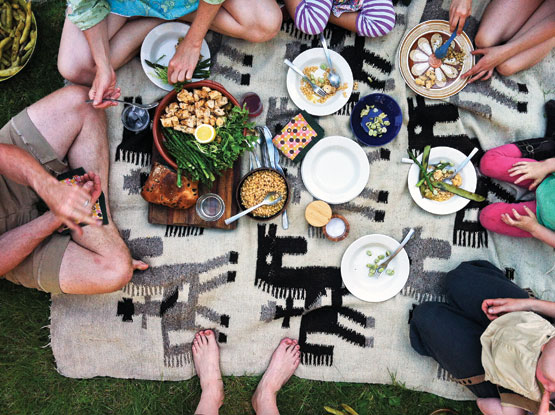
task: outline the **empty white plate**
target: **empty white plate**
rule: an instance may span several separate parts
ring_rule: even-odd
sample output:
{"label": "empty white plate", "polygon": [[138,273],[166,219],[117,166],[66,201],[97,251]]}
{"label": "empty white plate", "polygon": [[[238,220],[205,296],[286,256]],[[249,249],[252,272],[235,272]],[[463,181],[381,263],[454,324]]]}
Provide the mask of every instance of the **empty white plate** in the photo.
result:
{"label": "empty white plate", "polygon": [[[149,79],[157,86],[167,91],[171,91],[173,86],[159,79],[155,74],[155,70],[147,65],[145,59],[167,67],[174,55],[179,38],[184,37],[187,33],[190,27],[189,25],[179,22],[169,22],[157,26],[149,32],[142,43],[140,57],[142,68]],[[203,39],[201,50],[202,60],[210,58],[210,51],[207,42]],[[191,81],[198,81],[202,79],[194,79]]]}
{"label": "empty white plate", "polygon": [[[454,213],[464,208],[471,200],[455,195],[447,200],[442,202],[432,200],[425,198],[421,195],[420,190],[416,185],[418,183],[420,170],[414,163],[409,170],[407,181],[409,191],[414,201],[423,209],[431,213],[439,215],[444,215]],[[430,152],[429,165],[433,164],[437,164],[441,161],[448,161],[453,163],[455,168],[459,164],[466,158],[466,155],[458,150],[450,147],[433,147]],[[477,184],[477,177],[475,169],[471,161],[469,162],[460,173],[462,180],[462,185],[459,187],[470,192],[475,192]],[[423,155],[419,155],[418,160],[421,161]]]}
{"label": "empty white plate", "polygon": [[[312,115],[323,116],[335,113],[347,103],[351,95],[353,88],[353,76],[351,68],[345,59],[337,52],[330,50],[330,55],[334,68],[341,79],[341,85],[347,82],[347,90],[340,91],[323,103],[316,103],[312,102],[305,97],[300,90],[301,82],[301,77],[291,69],[288,70],[286,83],[288,92],[292,100],[296,106]],[[302,71],[306,66],[319,66],[323,64],[327,65],[327,61],[324,52],[323,48],[314,48],[305,51],[296,57],[292,63]]]}
{"label": "empty white plate", "polygon": [[[341,263],[341,272],[343,283],[350,293],[363,301],[374,302],[379,302],[387,300],[393,297],[402,290],[408,279],[410,268],[409,257],[404,249],[392,260],[388,267],[389,270],[394,270],[394,275],[389,275],[384,271],[379,277],[369,276],[369,269],[367,264],[374,264],[374,260],[379,255],[385,255],[386,251],[392,252],[399,246],[399,242],[388,236],[380,234],[370,234],[362,237],[353,242],[344,253]],[[372,256],[367,255],[367,251],[371,252]]]}
{"label": "empty white plate", "polygon": [[301,174],[303,182],[308,191],[316,198],[331,204],[345,203],[357,197],[365,188],[369,178],[369,162],[364,150],[353,140],[339,136],[331,136],[322,139],[309,150],[304,159],[301,168]]}

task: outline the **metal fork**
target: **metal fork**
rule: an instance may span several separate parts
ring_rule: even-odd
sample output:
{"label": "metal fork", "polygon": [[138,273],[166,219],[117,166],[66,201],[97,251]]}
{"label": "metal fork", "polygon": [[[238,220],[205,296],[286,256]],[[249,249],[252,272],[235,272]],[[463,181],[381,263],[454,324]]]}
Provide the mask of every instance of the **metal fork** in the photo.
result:
{"label": "metal fork", "polygon": [[[133,106],[147,110],[157,107],[159,105],[159,101],[148,104],[140,104],[132,102],[123,101],[123,100],[105,98],[101,101],[103,102],[108,101],[121,103]],[[92,103],[95,101],[90,99],[85,101],[85,103]]]}
{"label": "metal fork", "polygon": [[294,71],[298,74],[311,86],[315,93],[321,97],[325,97],[327,94],[324,90],[315,84],[297,67],[287,59],[285,59],[284,62],[287,65]]}
{"label": "metal fork", "polygon": [[[380,264],[377,265],[376,277],[379,277],[387,268],[389,264],[393,259],[403,248],[413,235],[415,231],[411,228],[401,243],[395,251],[393,252],[389,258]],[[382,269],[381,273],[377,270]]]}

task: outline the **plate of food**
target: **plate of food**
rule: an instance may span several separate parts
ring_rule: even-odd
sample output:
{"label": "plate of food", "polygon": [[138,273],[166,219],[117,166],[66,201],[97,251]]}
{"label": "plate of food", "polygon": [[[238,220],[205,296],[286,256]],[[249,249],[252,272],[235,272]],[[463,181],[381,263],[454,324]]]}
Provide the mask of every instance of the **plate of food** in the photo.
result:
{"label": "plate of food", "polygon": [[362,237],[353,242],[347,249],[343,255],[341,263],[341,275],[344,284],[351,294],[364,301],[371,302],[380,302],[388,300],[400,292],[407,282],[410,269],[409,258],[404,248],[392,260],[386,270],[379,274],[376,270],[377,265],[385,260],[399,246],[399,242],[388,236],[380,234],[370,234]]}
{"label": "plate of food", "polygon": [[369,178],[369,163],[368,158],[361,146],[351,139],[339,136],[330,136],[320,140],[310,149],[304,158],[301,168],[301,176],[304,184],[308,191],[316,198],[331,204],[345,203],[357,197],[365,188]]}
{"label": "plate of food", "polygon": [[393,98],[385,94],[377,93],[368,95],[359,100],[351,113],[350,122],[351,128],[358,140],[364,144],[374,146],[380,146],[388,143],[394,139],[399,132],[402,125],[402,112],[398,104]]}
{"label": "plate of food", "polygon": [[325,57],[323,48],[314,48],[305,51],[296,57],[292,63],[305,73],[314,83],[322,88],[327,93],[326,97],[321,97],[314,93],[310,85],[291,69],[288,70],[286,82],[289,95],[297,107],[308,112],[310,114],[318,116],[325,116],[334,113],[343,107],[348,101],[351,95],[353,88],[353,75],[350,67],[346,60],[337,52],[330,50],[330,56],[336,71],[341,78],[341,82],[338,88],[333,88],[329,82],[328,75],[330,70]]}
{"label": "plate of food", "polygon": [[[248,121],[248,110],[240,108],[236,99],[219,83],[212,81],[201,81],[186,84],[180,92],[173,91],[163,98],[155,112],[153,126],[154,143],[160,154],[170,166],[193,181],[198,181],[208,186],[212,185],[218,176],[233,166],[243,152],[248,151],[258,137],[247,133],[254,125]],[[178,179],[182,176],[178,174]]]}
{"label": "plate of food", "polygon": [[430,20],[415,26],[402,40],[398,58],[401,73],[408,86],[416,93],[430,99],[443,99],[456,94],[462,90],[467,84],[467,79],[460,78],[462,74],[471,69],[474,64],[473,45],[464,31],[453,40],[445,57],[440,60],[435,57],[434,51],[449,39],[451,33],[449,27],[449,22],[442,20]]}
{"label": "plate of food", "polygon": [[[141,48],[140,57],[142,68],[149,79],[157,86],[167,91],[174,89],[174,86],[167,82],[167,67],[174,54],[179,43],[187,33],[190,27],[189,25],[181,22],[169,22],[157,26],[148,33],[143,42]],[[198,64],[192,82],[199,81],[208,77],[205,73],[209,70],[211,54],[207,42],[203,40]]]}
{"label": "plate of food", "polygon": [[269,192],[277,192],[282,198],[279,202],[274,205],[262,206],[247,214],[249,216],[257,220],[269,220],[279,215],[286,207],[288,203],[290,193],[288,183],[284,176],[276,170],[271,168],[259,168],[251,171],[242,178],[237,187],[237,203],[243,209],[247,209],[263,201]]}
{"label": "plate of food", "polygon": [[34,52],[37,40],[37,26],[34,14],[31,10],[31,0],[26,2],[22,0],[14,3],[6,2],[2,14],[2,27],[0,31],[0,82],[7,80],[19,73],[26,66]]}
{"label": "plate of food", "polygon": [[481,196],[474,194],[477,184],[477,173],[471,161],[452,179],[452,191],[460,191],[465,197],[458,195],[446,190],[447,186],[442,182],[453,173],[457,165],[466,159],[466,155],[456,149],[449,147],[437,147],[431,148],[427,147],[416,159],[428,171],[429,181],[422,176],[420,167],[416,164],[412,164],[409,170],[407,181],[410,194],[418,206],[431,213],[442,215],[454,213],[464,208],[473,197],[477,202],[485,199]]}

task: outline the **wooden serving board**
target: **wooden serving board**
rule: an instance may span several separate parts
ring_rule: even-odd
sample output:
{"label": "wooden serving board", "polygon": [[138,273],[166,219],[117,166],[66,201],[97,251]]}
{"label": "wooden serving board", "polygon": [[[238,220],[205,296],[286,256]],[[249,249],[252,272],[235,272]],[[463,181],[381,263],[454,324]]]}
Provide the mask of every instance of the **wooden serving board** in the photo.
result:
{"label": "wooden serving board", "polygon": [[[234,215],[238,212],[238,208],[235,197],[235,191],[241,177],[240,167],[241,161],[239,158],[235,163],[233,168],[226,171],[220,176],[216,180],[210,189],[203,185],[199,186],[199,196],[208,193],[216,193],[224,200],[225,206],[225,211],[223,215],[219,220],[210,222],[204,221],[198,216],[194,205],[188,209],[175,209],[160,205],[149,203],[148,218],[148,223],[157,224],[181,226],[194,226],[208,228],[213,228],[229,230],[236,229],[237,225],[237,221],[229,225],[225,224],[224,220]],[[153,161],[165,164],[162,158],[155,147],[153,149]]]}

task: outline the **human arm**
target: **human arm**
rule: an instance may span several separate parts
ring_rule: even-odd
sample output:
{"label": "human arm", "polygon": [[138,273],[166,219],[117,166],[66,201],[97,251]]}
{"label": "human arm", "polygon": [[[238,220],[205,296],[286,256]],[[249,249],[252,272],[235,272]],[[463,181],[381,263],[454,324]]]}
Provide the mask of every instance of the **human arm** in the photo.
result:
{"label": "human arm", "polygon": [[472,0],[452,0],[449,12],[449,19],[450,31],[454,32],[458,22],[457,34],[459,35],[462,33],[463,29],[466,19],[470,16],[472,9]]}
{"label": "human arm", "polygon": [[92,203],[91,193],[98,193],[97,189],[100,185],[100,178],[93,179],[94,191],[90,187],[84,188],[64,184],[48,174],[42,166],[27,152],[13,145],[0,144],[0,174],[20,184],[31,187],[48,206],[63,224],[80,234],[82,231],[76,222],[94,225],[100,225],[91,215],[90,207],[85,206],[86,202]]}
{"label": "human arm", "polygon": [[545,390],[542,395],[542,400],[541,400],[539,409],[537,414],[540,415],[555,415],[555,411],[551,411],[549,410],[551,393],[549,391]]}
{"label": "human arm", "polygon": [[531,311],[551,318],[555,318],[555,302],[540,300],[533,298],[520,299],[512,298],[499,298],[495,299],[485,299],[482,304],[482,310],[489,320],[493,320],[506,313],[518,311]]}
{"label": "human arm", "polygon": [[168,80],[172,83],[181,82],[191,79],[199,59],[203,40],[223,2],[216,4],[211,3],[201,0],[199,3],[198,10],[189,30],[184,38],[180,43],[173,58],[171,60],[168,66]]}
{"label": "human arm", "polygon": [[515,39],[514,38],[505,44],[476,50],[471,53],[474,55],[483,55],[477,64],[473,66],[470,70],[461,75],[462,78],[469,78],[469,83],[473,82],[479,79],[486,80],[492,76],[495,68],[512,57],[545,41],[555,37],[555,19],[551,17],[547,17],[535,25],[522,35]]}
{"label": "human arm", "polygon": [[89,98],[94,100],[93,105],[96,108],[105,108],[111,106],[117,105],[117,102],[112,102],[108,101],[102,102],[103,98],[116,99],[121,95],[121,90],[116,87],[116,75],[110,61],[110,53],[107,24],[106,20],[102,20],[101,22],[83,32],[89,46],[94,61],[96,66],[96,74],[89,92]]}
{"label": "human arm", "polygon": [[517,184],[525,180],[533,180],[533,183],[529,186],[529,190],[532,190],[538,186],[543,180],[547,176],[552,173],[555,173],[555,157],[537,162],[527,162],[523,161],[515,163],[512,168],[508,170],[510,176],[513,177],[518,175],[522,175],[513,182]]}
{"label": "human arm", "polygon": [[526,206],[523,207],[527,215],[521,215],[513,208],[513,217],[506,213],[501,214],[501,219],[506,225],[514,226],[531,234],[535,238],[555,248],[555,232],[542,225],[538,222],[535,214]]}

